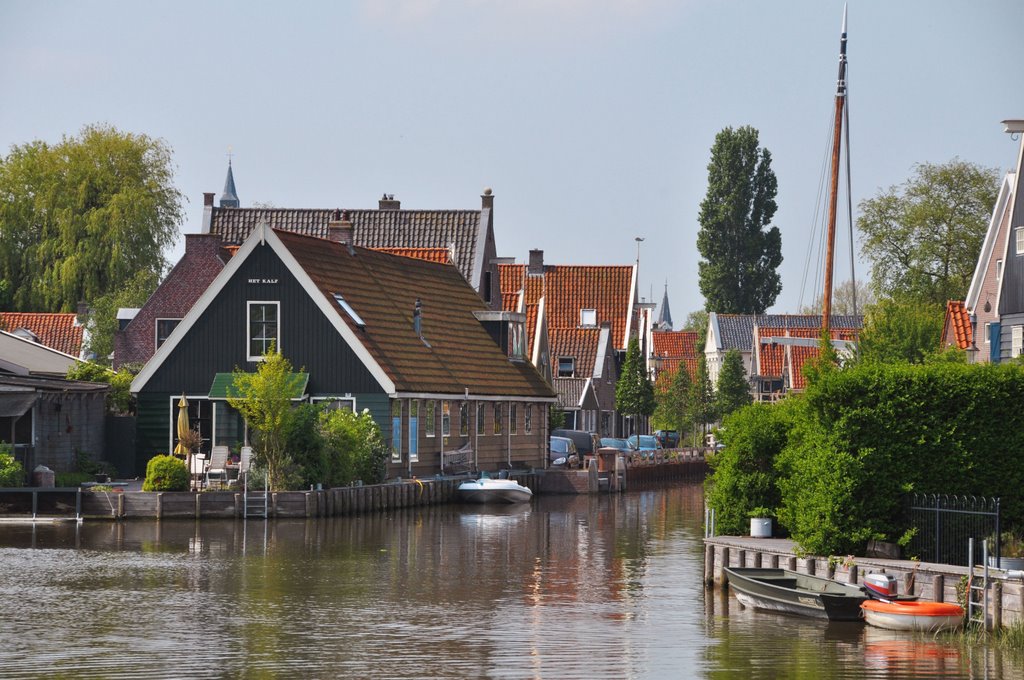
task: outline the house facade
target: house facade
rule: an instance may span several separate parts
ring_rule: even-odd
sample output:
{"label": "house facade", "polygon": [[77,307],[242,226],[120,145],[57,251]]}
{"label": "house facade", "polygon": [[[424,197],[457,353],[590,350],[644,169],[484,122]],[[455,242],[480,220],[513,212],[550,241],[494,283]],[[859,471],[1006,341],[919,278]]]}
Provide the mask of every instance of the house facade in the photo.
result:
{"label": "house facade", "polygon": [[491,311],[455,267],[261,226],[251,231],[237,251],[135,379],[131,390],[138,396],[137,465],[141,468],[152,455],[174,450],[176,401],[184,393],[189,403],[191,423],[202,431],[204,451],[219,444],[233,446],[248,439],[243,420],[227,403],[225,387],[234,369],[253,372],[272,342],[303,376],[291,397],[295,401],[326,401],[335,407],[370,411],[392,448],[388,477],[428,476],[443,471],[453,460],[472,469],[490,470],[520,464],[542,468],[546,462],[547,406],[556,400],[553,393],[526,358],[522,315]]}
{"label": "house facade", "polygon": [[[1012,177],[1008,173],[1007,181],[1012,187],[1005,198],[1005,247],[1001,248],[998,236],[995,240],[996,260],[1002,253],[1002,264],[997,266],[996,284],[998,289],[994,307],[999,317],[989,321],[982,302],[982,315],[978,317],[978,303],[981,297],[990,298],[987,283],[987,268],[983,269],[980,260],[976,278],[980,278],[978,298],[968,298],[968,305],[973,303],[978,333],[980,354],[985,355],[986,341],[990,361],[1005,361],[1024,355],[1024,203],[1020,199],[1024,158],[1024,139],[1019,145],[1016,167]],[[1006,131],[1019,138],[1024,134],[1024,120],[1006,120],[1004,124]],[[1002,206],[997,199],[993,219]],[[1000,192],[1001,200],[1005,192]]]}
{"label": "house facade", "polygon": [[629,338],[639,331],[636,297],[636,271],[634,266],[545,265],[543,250],[530,250],[528,264],[503,264],[499,266],[503,309],[522,313],[525,317],[531,360],[542,375],[548,376],[559,398],[559,405],[566,417],[565,428],[585,430],[605,436],[620,436],[627,430],[627,424],[615,405],[615,387]]}

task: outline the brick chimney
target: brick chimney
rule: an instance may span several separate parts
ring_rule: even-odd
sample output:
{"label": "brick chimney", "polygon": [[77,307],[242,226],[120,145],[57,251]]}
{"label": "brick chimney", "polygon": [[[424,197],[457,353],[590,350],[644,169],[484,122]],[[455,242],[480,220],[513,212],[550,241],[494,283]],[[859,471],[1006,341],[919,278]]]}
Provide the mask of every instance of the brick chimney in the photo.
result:
{"label": "brick chimney", "polygon": [[204,205],[202,222],[201,233],[210,233],[212,221],[212,213],[214,206],[214,202],[215,194],[211,192],[203,192],[204,201],[203,204]]}
{"label": "brick chimney", "polygon": [[493,198],[492,189],[489,187],[485,187],[481,196],[481,205],[482,209],[493,209]]}
{"label": "brick chimney", "polygon": [[531,249],[529,255],[529,260],[527,274],[531,276],[541,276],[544,272],[544,251],[541,249]]}
{"label": "brick chimney", "polygon": [[393,194],[383,194],[379,202],[379,210],[400,210],[400,200],[396,200]]}
{"label": "brick chimney", "polygon": [[340,210],[336,209],[333,213],[330,221],[328,225],[328,239],[335,242],[352,245],[354,237],[354,228],[350,218],[348,210]]}

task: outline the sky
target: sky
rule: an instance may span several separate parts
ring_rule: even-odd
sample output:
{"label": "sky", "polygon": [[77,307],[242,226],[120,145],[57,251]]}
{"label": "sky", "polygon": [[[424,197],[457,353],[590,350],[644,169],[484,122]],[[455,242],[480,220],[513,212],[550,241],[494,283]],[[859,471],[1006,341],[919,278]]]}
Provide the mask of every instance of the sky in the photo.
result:
{"label": "sky", "polygon": [[[758,1],[698,0],[356,0],[332,2],[73,2],[0,0],[0,153],[35,139],[55,142],[96,122],[162,139],[173,149],[176,185],[188,199],[182,233],[200,231],[203,192],[222,192],[230,148],[236,185],[243,207],[257,202],[287,208],[374,208],[384,192],[412,209],[478,209],[483,188],[493,188],[498,255],[525,261],[531,248],[543,249],[548,264],[632,264],[640,253],[640,296],[660,302],[666,286],[676,327],[704,302],[698,288],[696,238],[711,146],[722,127],[757,127],[778,179],[776,225],[783,235],[782,291],[771,312],[795,312],[819,294],[823,174],[833,113],[843,1],[835,0]],[[1017,143],[1002,131],[1001,119],[1024,118],[1024,89],[1019,60],[1024,1],[852,0],[849,4],[848,64],[852,199],[854,205],[910,177],[916,163],[960,159],[1005,171],[1016,161]],[[836,282],[849,280],[849,222],[839,223]],[[858,258],[856,276],[865,280],[869,268]],[[167,255],[173,263],[183,252],[183,240]]]}

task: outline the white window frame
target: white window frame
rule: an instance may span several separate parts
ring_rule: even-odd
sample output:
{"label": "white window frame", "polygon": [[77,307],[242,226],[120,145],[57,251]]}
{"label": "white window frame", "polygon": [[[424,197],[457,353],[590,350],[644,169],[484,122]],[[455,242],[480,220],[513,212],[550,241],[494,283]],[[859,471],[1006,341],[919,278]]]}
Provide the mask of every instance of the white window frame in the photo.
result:
{"label": "white window frame", "polygon": [[533,408],[533,404],[526,404],[526,408],[524,416],[524,428],[525,434],[531,434],[532,432]]}
{"label": "white window frame", "polygon": [[[559,356],[556,368],[556,377],[566,377],[568,378],[575,377],[575,357],[569,356]],[[571,372],[567,375],[562,375],[562,362],[564,361],[571,362]]]}
{"label": "white window frame", "polygon": [[996,263],[996,282],[1001,281],[1002,276],[1003,272],[1003,259],[998,259]]}
{"label": "white window frame", "polygon": [[492,431],[495,436],[503,434],[503,418],[504,414],[502,406],[502,402],[494,402],[493,414]]}
{"label": "white window frame", "polygon": [[[256,305],[271,305],[275,306],[277,310],[276,317],[276,332],[272,343],[278,353],[282,353],[281,334],[281,322],[280,301],[266,300],[248,300],[247,305],[246,336],[245,340],[246,346],[245,350],[248,361],[253,362],[263,361],[263,353],[253,356],[250,352],[253,339],[252,332],[252,307]],[[266,337],[261,339],[265,341]]]}
{"label": "white window frame", "polygon": [[437,400],[425,400],[424,411],[424,436],[427,438],[435,438],[436,432]]}
{"label": "white window frame", "polygon": [[1015,325],[1011,327],[1011,358],[1015,358],[1024,353],[1024,325]]}
{"label": "white window frame", "polygon": [[328,410],[341,410],[343,401],[348,403],[350,409],[354,414],[356,411],[356,399],[349,395],[343,396],[310,396],[310,403],[325,402],[332,402],[328,407]]}
{"label": "white window frame", "polygon": [[408,456],[410,462],[418,462],[418,450],[419,428],[420,419],[419,415],[420,409],[420,402],[416,399],[410,399],[408,411]]}
{"label": "white window frame", "polygon": [[460,422],[459,437],[470,437],[472,430],[470,424],[471,407],[468,401],[460,401],[459,405]]}
{"label": "white window frame", "polygon": [[1016,246],[1015,251],[1018,256],[1024,254],[1024,226],[1017,226],[1015,229],[1015,244]]}
{"label": "white window frame", "polygon": [[[177,321],[176,327],[182,320],[181,318],[165,317],[159,317],[154,319],[154,348],[157,349],[164,343],[160,343],[160,335],[159,330],[160,322],[165,321]],[[170,335],[174,329],[164,338],[164,342]]]}
{"label": "white window frame", "polygon": [[402,419],[404,411],[403,405],[403,401],[399,399],[394,399],[391,404],[390,411],[392,427],[391,440],[391,461],[394,463],[402,463],[402,458],[401,446],[402,440]]}
{"label": "white window frame", "polygon": [[451,402],[447,400],[443,400],[441,403],[441,437],[449,437],[451,432]]}
{"label": "white window frame", "polygon": [[478,401],[476,409],[476,436],[486,436],[486,406],[484,401]]}
{"label": "white window frame", "polygon": [[509,408],[508,427],[510,436],[514,436],[518,435],[518,403],[510,403]]}
{"label": "white window frame", "polygon": [[580,308],[580,327],[597,327],[597,310],[593,308]]}

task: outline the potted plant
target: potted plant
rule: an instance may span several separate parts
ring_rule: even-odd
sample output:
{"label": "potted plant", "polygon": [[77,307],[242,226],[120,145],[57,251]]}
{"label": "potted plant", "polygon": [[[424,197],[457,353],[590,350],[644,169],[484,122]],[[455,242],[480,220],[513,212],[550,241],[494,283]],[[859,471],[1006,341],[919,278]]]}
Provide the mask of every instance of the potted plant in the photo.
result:
{"label": "potted plant", "polygon": [[748,514],[750,518],[750,536],[755,537],[770,538],[772,535],[774,511],[764,506],[759,506],[752,509]]}
{"label": "potted plant", "polygon": [[1024,570],[1024,535],[1016,531],[1009,530],[1000,533],[1000,559],[997,563],[995,555],[995,542],[993,538],[989,537],[989,566],[1010,570]]}

